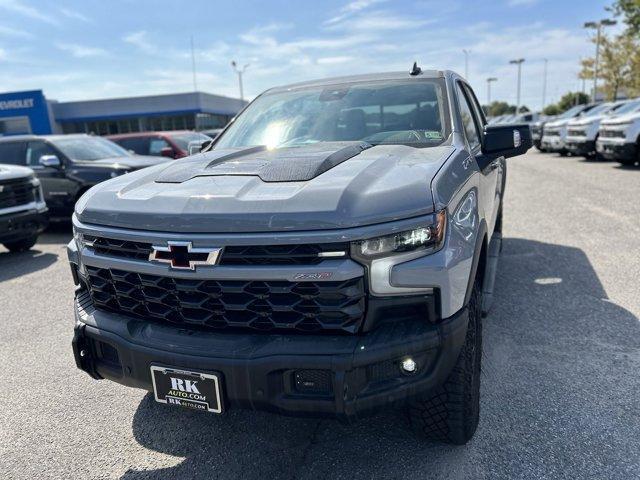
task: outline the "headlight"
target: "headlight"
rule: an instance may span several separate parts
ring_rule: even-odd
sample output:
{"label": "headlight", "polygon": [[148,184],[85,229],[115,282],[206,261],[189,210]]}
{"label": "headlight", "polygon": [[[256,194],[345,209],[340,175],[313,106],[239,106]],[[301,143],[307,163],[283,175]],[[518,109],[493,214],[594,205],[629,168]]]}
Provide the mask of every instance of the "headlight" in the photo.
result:
{"label": "headlight", "polygon": [[78,250],[81,250],[83,246],[83,237],[82,233],[78,232],[74,226],[73,228],[73,237],[77,246]]}
{"label": "headlight", "polygon": [[85,237],[82,233],[77,231],[75,227],[73,229],[73,236],[77,246],[78,250],[80,250],[84,247],[92,247],[93,245],[93,238],[89,238]]}
{"label": "headlight", "polygon": [[441,248],[444,240],[446,224],[446,212],[443,210],[436,214],[436,220],[434,224],[406,231],[356,242],[352,243],[352,249],[356,256],[371,259],[387,256],[397,253],[419,250],[423,250],[427,253],[433,253]]}

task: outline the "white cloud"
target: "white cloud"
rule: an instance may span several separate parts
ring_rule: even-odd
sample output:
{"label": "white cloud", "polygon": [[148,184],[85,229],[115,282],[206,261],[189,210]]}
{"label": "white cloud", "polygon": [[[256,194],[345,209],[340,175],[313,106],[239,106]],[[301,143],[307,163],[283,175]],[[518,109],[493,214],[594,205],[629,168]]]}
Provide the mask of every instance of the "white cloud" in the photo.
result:
{"label": "white cloud", "polygon": [[324,22],[327,25],[329,25],[341,22],[348,18],[354,14],[363,10],[373,5],[383,2],[387,0],[355,0],[350,2],[340,9],[339,14],[331,18]]}
{"label": "white cloud", "polygon": [[7,56],[6,53],[4,49],[0,48],[0,60],[2,60],[6,59]]}
{"label": "white cloud", "polygon": [[103,57],[108,55],[107,51],[101,48],[95,47],[91,47],[83,45],[66,43],[57,43],[56,46],[58,49],[63,51],[68,52],[73,56],[77,58],[99,57]]}
{"label": "white cloud", "polygon": [[15,29],[10,27],[2,26],[0,24],[0,36],[20,38],[30,38],[34,36],[26,31]]}
{"label": "white cloud", "polygon": [[540,0],[508,0],[508,4],[510,7],[525,6],[530,6],[536,4]]}
{"label": "white cloud", "polygon": [[91,22],[91,19],[82,13],[78,11],[65,8],[60,8],[60,13],[66,17],[71,19],[83,21],[81,22]]}
{"label": "white cloud", "polygon": [[356,16],[345,21],[334,22],[326,28],[332,30],[341,29],[350,31],[373,32],[417,28],[431,23],[435,23],[435,19],[424,19],[413,17],[397,15],[387,11],[376,11],[372,12],[367,12]]}
{"label": "white cloud", "polygon": [[353,57],[349,56],[335,56],[333,57],[322,57],[317,59],[317,63],[321,65],[332,65],[345,63],[349,62],[353,60]]}
{"label": "white cloud", "polygon": [[157,48],[148,38],[148,33],[143,30],[141,31],[133,32],[123,37],[123,41],[130,44],[135,46],[143,52],[148,54],[157,52]]}
{"label": "white cloud", "polygon": [[18,0],[0,0],[0,8],[8,11],[12,13],[16,13],[33,19],[39,20],[52,25],[58,25],[59,23],[55,17],[45,14],[42,10],[32,7]]}

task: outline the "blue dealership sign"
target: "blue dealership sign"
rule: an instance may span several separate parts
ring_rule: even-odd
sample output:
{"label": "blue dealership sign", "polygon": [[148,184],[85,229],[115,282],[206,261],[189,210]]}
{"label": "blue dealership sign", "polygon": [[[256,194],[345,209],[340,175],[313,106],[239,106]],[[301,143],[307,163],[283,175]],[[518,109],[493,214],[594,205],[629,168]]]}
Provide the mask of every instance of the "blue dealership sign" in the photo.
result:
{"label": "blue dealership sign", "polygon": [[[0,135],[2,132],[2,125],[14,125],[13,129],[8,127],[4,134],[19,133],[48,134],[52,133],[52,128],[47,101],[41,89],[32,91],[5,93],[0,93]],[[15,125],[19,125],[23,131],[15,131]]]}

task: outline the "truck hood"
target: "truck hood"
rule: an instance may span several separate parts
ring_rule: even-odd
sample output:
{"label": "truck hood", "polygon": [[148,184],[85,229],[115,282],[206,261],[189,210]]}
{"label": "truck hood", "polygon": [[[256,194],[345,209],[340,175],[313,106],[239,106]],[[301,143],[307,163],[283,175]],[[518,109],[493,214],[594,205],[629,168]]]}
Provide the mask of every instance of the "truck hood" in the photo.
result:
{"label": "truck hood", "polygon": [[569,124],[569,122],[576,120],[572,118],[568,119],[564,119],[556,120],[550,122],[546,122],[545,127],[555,128],[559,127],[563,127]]}
{"label": "truck hood", "polygon": [[75,163],[105,167],[106,168],[127,168],[133,170],[135,170],[152,166],[171,161],[172,159],[165,157],[131,155],[127,156],[115,157],[97,160],[87,161],[78,161]]}
{"label": "truck hood", "polygon": [[452,146],[417,148],[401,145],[372,146],[355,142],[344,143],[327,143],[270,150],[255,148],[228,150],[216,150],[118,177],[93,187],[76,203],[76,215],[81,222],[115,227],[170,232],[212,233],[290,231],[348,228],[391,221],[434,213],[431,179],[455,150]]}
{"label": "truck hood", "polygon": [[640,120],[640,112],[634,112],[623,115],[616,116],[609,118],[602,121],[602,125],[617,125],[636,121]]}
{"label": "truck hood", "polygon": [[605,119],[610,118],[610,115],[595,115],[597,116],[592,116],[575,119],[569,122],[567,126],[586,126],[592,124],[597,124]]}
{"label": "truck hood", "polygon": [[12,165],[6,165],[0,164],[0,181],[7,180],[13,180],[33,176],[34,172],[30,168]]}

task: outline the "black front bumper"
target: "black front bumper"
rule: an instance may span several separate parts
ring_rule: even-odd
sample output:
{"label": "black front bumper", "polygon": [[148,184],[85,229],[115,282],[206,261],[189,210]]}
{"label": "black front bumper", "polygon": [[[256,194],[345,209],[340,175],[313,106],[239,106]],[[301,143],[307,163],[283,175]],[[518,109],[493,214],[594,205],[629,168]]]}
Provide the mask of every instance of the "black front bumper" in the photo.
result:
{"label": "black front bumper", "polygon": [[[372,413],[380,408],[401,404],[409,398],[428,391],[442,384],[455,364],[466,335],[468,316],[467,308],[434,325],[423,318],[385,323],[367,334],[347,335],[273,334],[200,331],[153,323],[95,309],[87,295],[80,294],[76,301],[76,325],[74,333],[73,348],[77,366],[97,379],[108,379],[127,386],[152,390],[150,366],[158,365],[202,372],[216,372],[222,379],[222,394],[224,407],[272,411],[277,413],[302,416],[328,416],[348,419]],[[402,373],[400,362],[407,357],[413,358],[419,367],[414,374]],[[310,375],[312,388],[302,387],[297,380],[302,375]]]}
{"label": "black front bumper", "polygon": [[618,144],[610,143],[603,143],[599,152],[603,157],[609,160],[628,160],[636,158],[638,154],[638,147],[636,143],[622,143]]}
{"label": "black front bumper", "polygon": [[0,216],[0,243],[4,243],[18,241],[38,235],[48,226],[48,215],[46,210],[43,211],[29,210],[4,215]]}
{"label": "black front bumper", "polygon": [[569,141],[565,142],[566,149],[574,155],[585,156],[592,155],[595,151],[595,140],[589,141]]}

